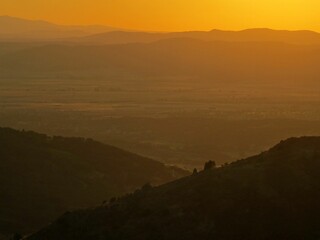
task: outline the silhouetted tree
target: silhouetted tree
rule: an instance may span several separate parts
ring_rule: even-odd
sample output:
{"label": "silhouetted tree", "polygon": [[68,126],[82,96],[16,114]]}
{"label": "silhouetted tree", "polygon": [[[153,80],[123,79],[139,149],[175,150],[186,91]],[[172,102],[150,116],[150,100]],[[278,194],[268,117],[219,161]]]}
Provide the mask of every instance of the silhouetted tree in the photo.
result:
{"label": "silhouetted tree", "polygon": [[211,161],[206,162],[204,166],[204,171],[209,170],[216,168],[216,164],[215,161],[209,160]]}
{"label": "silhouetted tree", "polygon": [[196,175],[198,172],[197,168],[194,168],[193,173],[193,175]]}
{"label": "silhouetted tree", "polygon": [[140,189],[144,192],[148,191],[152,189],[152,185],[149,183],[146,184]]}
{"label": "silhouetted tree", "polygon": [[22,235],[18,233],[15,233],[12,237],[11,239],[14,240],[18,240],[22,239]]}

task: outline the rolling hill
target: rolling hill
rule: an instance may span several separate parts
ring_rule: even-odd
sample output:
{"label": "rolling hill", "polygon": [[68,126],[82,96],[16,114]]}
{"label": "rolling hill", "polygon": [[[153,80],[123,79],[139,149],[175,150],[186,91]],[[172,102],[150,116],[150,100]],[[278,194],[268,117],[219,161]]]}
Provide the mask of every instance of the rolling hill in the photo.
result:
{"label": "rolling hill", "polygon": [[189,172],[173,167],[168,167],[161,163],[111,146],[100,143],[90,139],[76,138],[52,137],[34,132],[18,131],[7,128],[0,128],[0,190],[1,194],[0,203],[0,233],[9,233],[18,232],[27,233],[47,224],[65,211],[80,208],[94,206],[112,197],[131,191],[149,182],[157,185],[185,176]]}
{"label": "rolling hill", "polygon": [[0,60],[1,78],[25,78],[42,76],[46,78],[65,74],[80,77],[93,75],[102,77],[119,75],[143,77],[149,76],[168,77],[181,77],[195,79],[204,79],[209,82],[234,83],[283,83],[287,84],[304,83],[318,83],[320,56],[320,46],[307,46],[270,42],[209,42],[198,40],[197,39],[168,39],[150,43],[125,44],[100,46],[66,45],[61,44],[47,45],[22,49],[2,55]]}
{"label": "rolling hill", "polygon": [[318,204],[320,200],[320,137],[303,137],[287,139],[269,150],[258,155],[229,164],[222,167],[209,169],[158,187],[145,187],[108,204],[94,209],[81,210],[65,214],[56,221],[37,233],[27,238],[29,240],[67,240],[72,239],[85,240],[94,239],[123,240],[148,239],[167,240],[222,239],[226,240],[286,239],[319,239],[320,211]]}

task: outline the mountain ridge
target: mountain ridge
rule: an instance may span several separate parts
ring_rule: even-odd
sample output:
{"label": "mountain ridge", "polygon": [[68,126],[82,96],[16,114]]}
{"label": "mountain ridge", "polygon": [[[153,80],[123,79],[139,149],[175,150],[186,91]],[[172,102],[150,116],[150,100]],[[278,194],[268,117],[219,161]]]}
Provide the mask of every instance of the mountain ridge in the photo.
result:
{"label": "mountain ridge", "polygon": [[86,42],[100,44],[119,44],[139,42],[144,43],[148,43],[160,40],[172,38],[191,38],[208,41],[219,41],[242,42],[255,42],[262,41],[281,42],[294,44],[313,45],[320,45],[320,33],[308,30],[276,30],[265,28],[254,28],[252,29],[248,29],[237,31],[220,30],[216,29],[209,31],[196,31],[174,32],[164,33],[138,32],[133,32],[117,31],[106,33],[100,33],[77,39],[81,42]]}
{"label": "mountain ridge", "polygon": [[53,23],[43,20],[31,20],[17,17],[5,16],[0,16],[0,39],[9,41],[10,40],[17,40],[21,41],[26,40],[54,40],[67,38],[84,36],[97,33],[112,31],[121,30],[125,30],[123,29],[100,25],[61,25]]}
{"label": "mountain ridge", "polygon": [[61,25],[42,20],[32,20],[4,15],[0,17],[0,39],[5,40],[58,40],[63,40],[71,42],[79,42],[99,44],[118,44],[140,42],[145,43],[170,38],[177,38],[181,37],[192,38],[210,41],[263,41],[284,42],[296,44],[303,44],[308,45],[313,44],[320,45],[320,33],[309,30],[276,30],[268,28],[254,28],[235,31],[231,30],[224,30],[214,29],[207,31],[198,31],[164,32],[139,31],[106,26],[102,25]]}

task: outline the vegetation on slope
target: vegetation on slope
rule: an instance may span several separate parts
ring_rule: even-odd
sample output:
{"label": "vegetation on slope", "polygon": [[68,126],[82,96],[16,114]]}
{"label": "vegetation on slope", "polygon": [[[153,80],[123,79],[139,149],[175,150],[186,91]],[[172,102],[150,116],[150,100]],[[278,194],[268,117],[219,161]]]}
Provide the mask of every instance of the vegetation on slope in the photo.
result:
{"label": "vegetation on slope", "polygon": [[51,240],[64,240],[75,239],[79,240],[98,239],[118,240],[167,239],[173,240],[232,239],[254,240],[259,239],[320,239],[320,211],[319,207],[320,195],[320,137],[289,138],[268,151],[256,156],[229,164],[219,168],[213,168],[158,187],[147,186],[135,192],[108,204],[97,208],[67,213],[43,230],[28,238],[30,240],[46,239]]}
{"label": "vegetation on slope", "polygon": [[25,233],[39,228],[57,217],[67,210],[71,210],[94,206],[112,197],[129,192],[149,182],[158,185],[186,175],[186,171],[173,167],[168,167],[161,163],[117,148],[100,143],[90,139],[78,138],[51,137],[33,132],[18,131],[7,128],[0,128],[0,191],[1,195],[0,202],[0,232],[6,233],[15,232]]}

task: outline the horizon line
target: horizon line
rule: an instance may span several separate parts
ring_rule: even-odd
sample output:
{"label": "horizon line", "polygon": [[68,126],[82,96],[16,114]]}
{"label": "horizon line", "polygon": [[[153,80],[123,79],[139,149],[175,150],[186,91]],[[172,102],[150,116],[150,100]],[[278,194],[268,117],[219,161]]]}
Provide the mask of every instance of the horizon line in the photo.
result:
{"label": "horizon line", "polygon": [[231,29],[213,28],[205,30],[182,30],[170,31],[152,30],[132,29],[124,27],[121,27],[104,24],[97,23],[87,24],[61,24],[57,23],[44,19],[35,19],[27,18],[16,16],[9,15],[3,14],[5,15],[0,15],[0,18],[3,17],[22,20],[26,21],[37,22],[43,22],[54,25],[68,27],[87,27],[92,26],[101,27],[105,27],[117,29],[119,29],[114,31],[132,32],[136,32],[157,33],[165,33],[186,32],[209,32],[213,31],[234,32],[241,32],[251,30],[266,30],[277,31],[298,32],[311,32],[315,33],[320,34],[320,31],[308,29],[280,29],[268,27],[252,27],[237,29]]}

